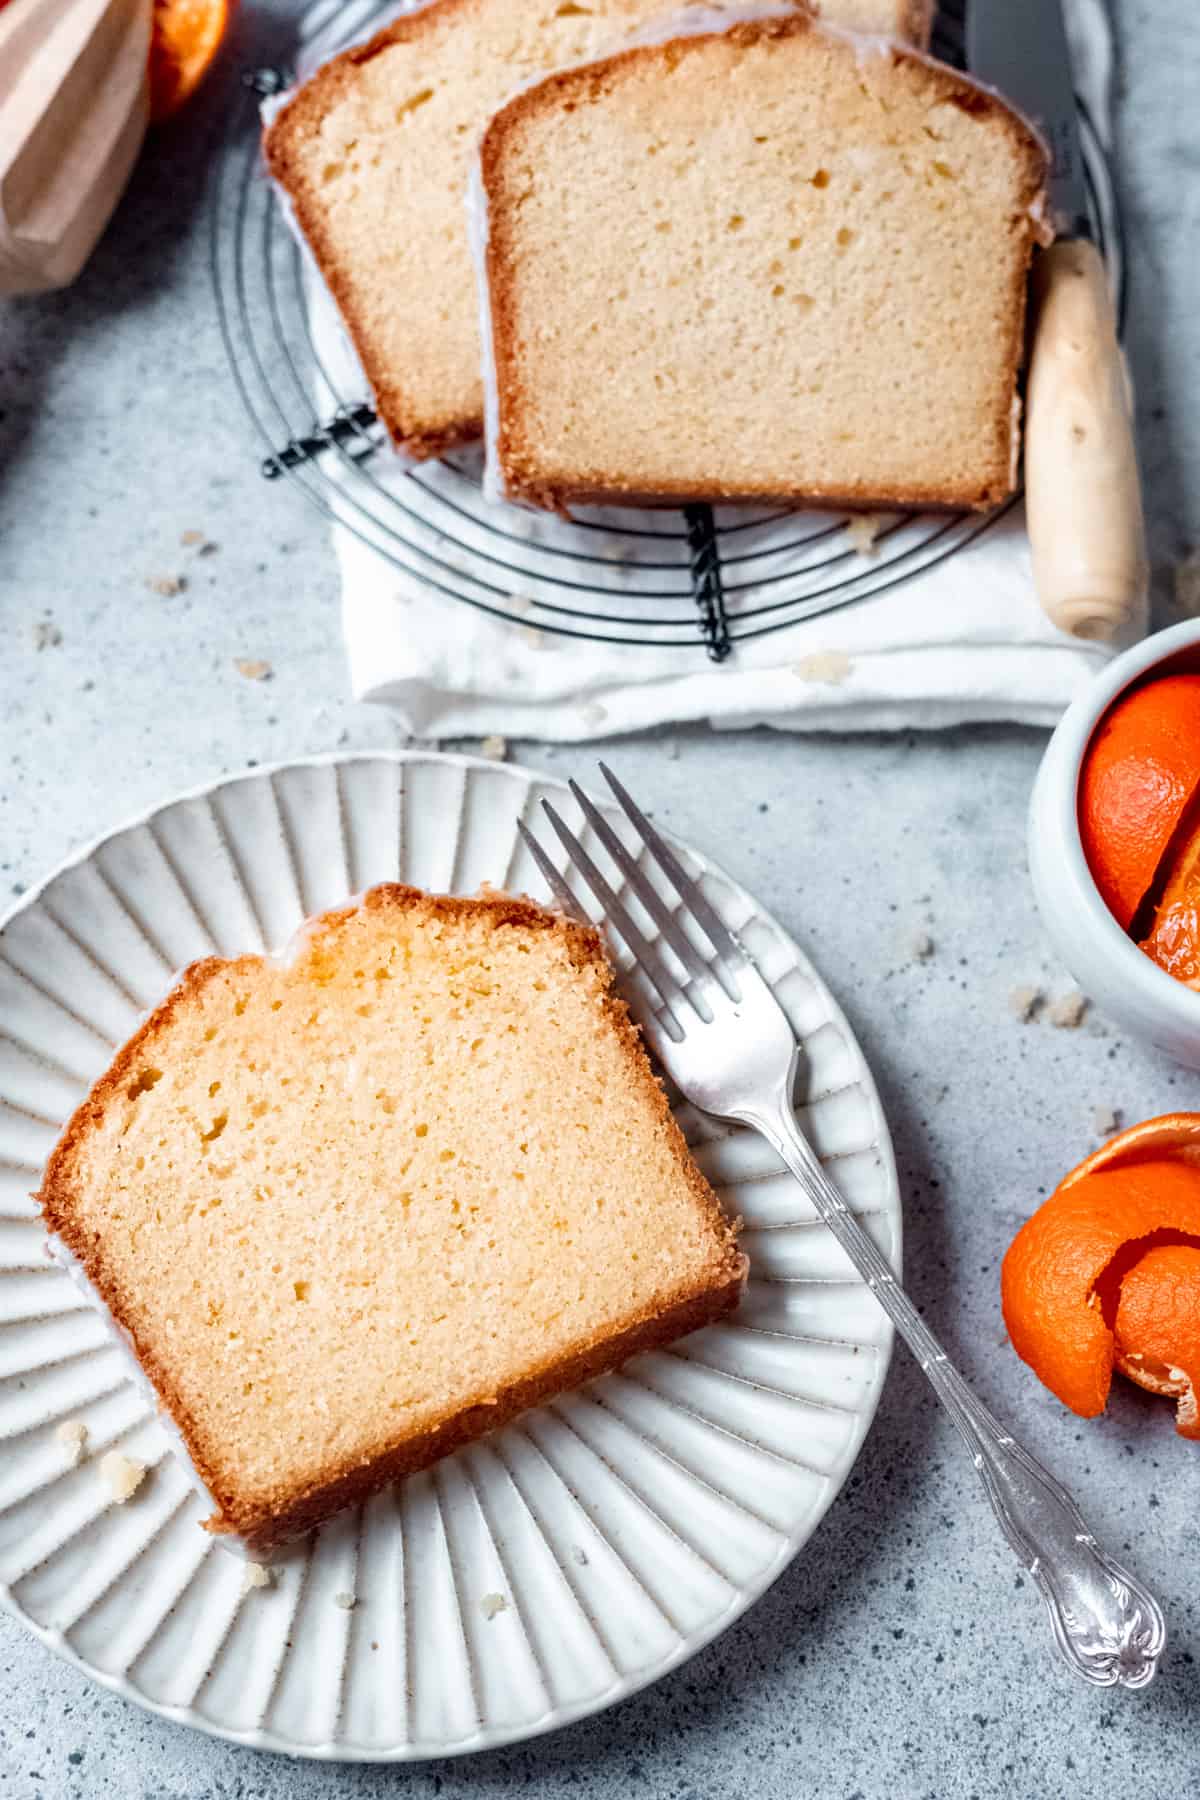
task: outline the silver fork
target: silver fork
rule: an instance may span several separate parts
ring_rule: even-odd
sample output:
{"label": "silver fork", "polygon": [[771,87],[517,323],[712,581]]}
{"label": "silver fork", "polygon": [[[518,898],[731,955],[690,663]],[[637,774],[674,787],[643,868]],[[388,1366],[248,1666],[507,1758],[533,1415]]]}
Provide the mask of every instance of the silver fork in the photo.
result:
{"label": "silver fork", "polygon": [[[1046,1602],[1058,1648],[1074,1670],[1091,1684],[1140,1688],[1152,1681],[1166,1638],[1161,1607],[1140,1582],[1098,1546],[1068,1492],[1006,1431],[968,1386],[899,1284],[885,1256],[852,1213],[797,1125],[792,1102],[800,1051],[787,1017],[752,962],[670,847],[603,763],[604,777],[647,852],[679,896],[681,908],[671,909],[604,814],[573,781],[569,786],[585,818],[658,930],[659,942],[651,942],[579,839],[547,801],[542,806],[571,863],[602,908],[605,925],[623,939],[639,971],[659,999],[654,1005],[636,982],[624,983],[626,998],[667,1073],[685,1097],[704,1112],[750,1125],[770,1142],[903,1337],[965,1442],[1002,1530]],[[559,904],[584,923],[591,923],[573,891],[524,823],[522,837]],[[682,926],[684,916],[708,939],[709,951],[703,953]],[[661,944],[668,946],[681,973],[677,975]]]}

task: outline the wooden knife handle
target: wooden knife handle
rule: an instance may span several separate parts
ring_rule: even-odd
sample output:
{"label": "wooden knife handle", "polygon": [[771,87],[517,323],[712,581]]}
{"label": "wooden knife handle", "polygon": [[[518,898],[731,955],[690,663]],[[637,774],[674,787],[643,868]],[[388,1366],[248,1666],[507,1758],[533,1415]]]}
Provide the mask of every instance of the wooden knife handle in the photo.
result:
{"label": "wooden knife handle", "polygon": [[1025,476],[1028,523],[1036,588],[1045,613],[1059,628],[1083,639],[1110,641],[1146,625],[1148,576],[1143,515],[1128,388],[1104,266],[1096,248],[1084,240],[1055,243],[1038,257],[1033,279],[1034,334],[1027,389]]}

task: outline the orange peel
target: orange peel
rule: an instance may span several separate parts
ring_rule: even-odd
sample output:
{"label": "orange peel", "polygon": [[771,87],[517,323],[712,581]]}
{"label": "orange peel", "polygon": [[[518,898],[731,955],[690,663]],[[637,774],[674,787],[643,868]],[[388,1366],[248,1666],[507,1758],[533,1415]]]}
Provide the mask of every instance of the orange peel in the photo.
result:
{"label": "orange peel", "polygon": [[1126,1275],[1121,1285],[1114,1326],[1116,1366],[1125,1376],[1154,1394],[1177,1398],[1176,1427],[1180,1435],[1200,1440],[1200,1246],[1173,1244],[1150,1249]]}
{"label": "orange peel", "polygon": [[1200,1169],[1200,1112],[1176,1111],[1139,1122],[1110,1137],[1063,1178],[1059,1189],[1068,1187],[1096,1171],[1125,1167],[1141,1162],[1169,1160],[1182,1162]]}
{"label": "orange peel", "polygon": [[1200,675],[1163,676],[1120,698],[1099,725],[1088,748],[1079,785],[1079,822],[1085,856],[1101,895],[1123,930],[1128,930],[1142,902],[1151,889],[1194,798],[1200,793]]}
{"label": "orange peel", "polygon": [[231,0],[154,0],[149,65],[150,117],[157,124],[173,116],[183,106],[203,80],[223,41],[229,22]]}
{"label": "orange peel", "polygon": [[1166,972],[1189,987],[1200,988],[1200,824],[1196,824],[1171,867],[1148,932],[1138,946]]}
{"label": "orange peel", "polygon": [[1198,1425],[1191,1375],[1200,1373],[1200,1114],[1176,1113],[1140,1124],[1114,1138],[1073,1170],[1016,1236],[1004,1260],[1001,1285],[1004,1316],[1013,1346],[1049,1389],[1078,1416],[1094,1417],[1105,1409],[1115,1366],[1145,1387],[1180,1398],[1179,1428]]}

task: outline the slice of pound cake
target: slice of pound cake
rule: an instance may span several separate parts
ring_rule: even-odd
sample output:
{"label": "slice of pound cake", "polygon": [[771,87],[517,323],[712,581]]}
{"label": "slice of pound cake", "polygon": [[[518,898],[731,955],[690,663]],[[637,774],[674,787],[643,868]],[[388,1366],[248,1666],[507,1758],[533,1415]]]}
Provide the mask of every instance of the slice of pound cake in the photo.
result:
{"label": "slice of pound cake", "polygon": [[504,492],[549,507],[590,499],[799,499],[902,506],[990,507],[1013,491],[1019,442],[1017,389],[1030,252],[1043,227],[1045,152],[1031,128],[999,99],[943,65],[892,44],[855,38],[795,13],[667,39],[550,77],[511,101],[489,125],[480,150],[477,222],[494,379],[488,446]]}
{"label": "slice of pound cake", "polygon": [[215,1507],[209,1526],[263,1551],[563,1389],[726,1314],[737,1304],[746,1269],[731,1226],[691,1158],[614,985],[597,935],[520,899],[453,899],[387,885],[309,924],[284,962],[253,957],[197,963],[119,1055],[73,1118],[48,1164],[40,1198],[56,1252],[80,1268],[128,1339]]}
{"label": "slice of pound cake", "polygon": [[[497,107],[531,77],[616,47],[665,10],[660,0],[437,0],[397,18],[370,40],[327,63],[292,97],[264,134],[267,160],[341,309],[383,419],[395,443],[419,459],[481,435],[483,406],[477,312],[464,209],[469,169],[481,130]],[[928,31],[928,12],[920,0],[829,0],[828,13],[868,29],[905,34]]]}

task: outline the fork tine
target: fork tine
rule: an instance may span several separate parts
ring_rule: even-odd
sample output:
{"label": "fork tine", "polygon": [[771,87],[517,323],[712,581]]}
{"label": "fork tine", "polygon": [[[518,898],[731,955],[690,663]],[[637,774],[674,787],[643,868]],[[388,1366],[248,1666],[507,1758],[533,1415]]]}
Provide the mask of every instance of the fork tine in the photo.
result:
{"label": "fork tine", "polygon": [[[606,922],[616,930],[625,941],[640,969],[660,995],[667,1014],[667,1031],[678,1041],[684,1036],[684,1029],[678,1018],[676,1009],[683,994],[602,874],[575,836],[547,800],[542,800],[543,810],[576,868],[601,904]],[[704,1018],[703,1000],[695,1009]],[[711,1021],[711,1011],[706,1022]]]}
{"label": "fork tine", "polygon": [[604,816],[579,785],[572,779],[569,786],[585,817],[625,876],[630,886],[656,923],[685,968],[700,982],[713,980],[714,972],[696,947],[682,930],[668,906]]}
{"label": "fork tine", "polygon": [[522,820],[518,820],[518,831],[531,856],[554,896],[565,911],[579,923],[591,928],[592,922],[568,885],[540,844]]}
{"label": "fork tine", "polygon": [[610,788],[627,816],[656,860],[719,954],[734,969],[745,966],[745,955],[738,943],[702,893],[697,882],[686,874],[676,856],[609,768],[602,761],[599,766]]}

